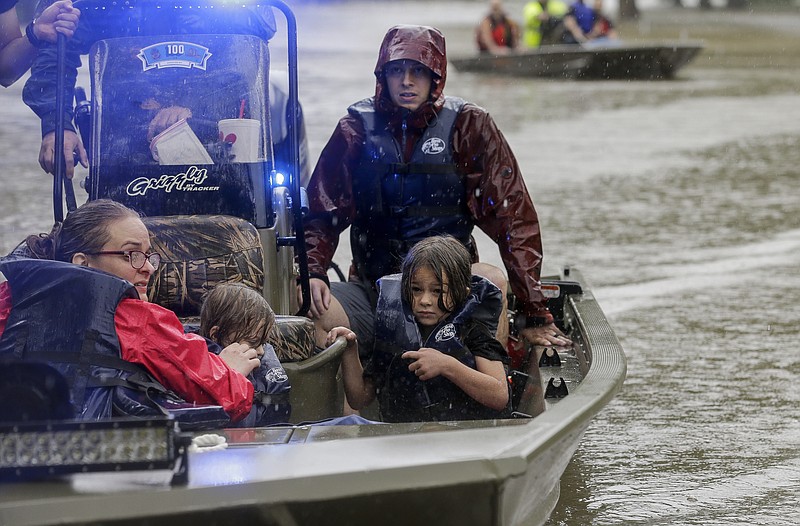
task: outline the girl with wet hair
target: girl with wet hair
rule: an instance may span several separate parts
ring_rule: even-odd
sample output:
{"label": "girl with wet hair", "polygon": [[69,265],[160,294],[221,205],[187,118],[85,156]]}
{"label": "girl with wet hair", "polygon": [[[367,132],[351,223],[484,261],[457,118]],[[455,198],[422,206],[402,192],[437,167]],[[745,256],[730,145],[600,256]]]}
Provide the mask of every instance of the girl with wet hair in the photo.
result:
{"label": "girl with wet hair", "polygon": [[455,306],[461,305],[465,302],[470,289],[471,275],[471,256],[465,246],[453,237],[449,236],[434,236],[423,240],[414,245],[405,259],[401,268],[403,300],[409,304],[413,304],[412,277],[416,275],[420,269],[427,267],[432,271],[439,283],[448,283],[446,294],[442,294],[439,298],[439,308],[445,312],[452,312],[453,304],[449,307],[444,304],[445,297],[449,297]]}
{"label": "girl with wet hair", "polygon": [[379,296],[375,321],[375,345],[366,366],[362,368],[355,333],[344,327],[336,327],[328,334],[328,342],[344,336],[348,344],[342,362],[345,391],[349,405],[357,410],[366,406],[377,396],[382,420],[390,422],[432,421],[502,418],[508,416],[510,399],[506,368],[509,360],[506,350],[494,336],[495,325],[502,308],[502,296],[498,288],[485,278],[471,275],[471,259],[468,251],[457,239],[447,236],[434,236],[418,242],[410,249],[402,264],[402,274],[385,276],[379,280]]}

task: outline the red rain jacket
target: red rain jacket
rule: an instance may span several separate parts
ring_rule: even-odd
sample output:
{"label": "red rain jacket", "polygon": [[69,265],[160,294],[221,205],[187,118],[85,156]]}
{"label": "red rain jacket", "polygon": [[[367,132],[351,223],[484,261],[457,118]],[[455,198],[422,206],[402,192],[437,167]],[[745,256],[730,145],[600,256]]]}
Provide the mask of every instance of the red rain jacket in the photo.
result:
{"label": "red rain jacket", "polygon": [[[537,214],[516,160],[506,140],[487,111],[471,103],[465,103],[456,121],[452,140],[455,162],[465,181],[468,208],[477,226],[496,242],[508,274],[511,288],[518,301],[520,311],[540,323],[553,322],[540,289],[542,254],[541,235]],[[311,275],[325,276],[336,250],[341,232],[351,225],[356,210],[352,190],[352,182],[360,157],[365,132],[359,118],[349,115],[341,119],[321,154],[308,186],[310,214],[304,229]],[[387,62],[403,59],[416,60],[431,69],[435,75],[429,101],[407,118],[409,139],[405,159],[409,159],[415,143],[422,135],[426,125],[443,106],[447,64],[444,37],[438,29],[422,26],[395,26],[385,35],[375,69],[376,83],[374,102],[377,111],[388,115],[390,127],[400,145],[402,110],[391,102],[383,77],[383,67]]]}
{"label": "red rain jacket", "polygon": [[[222,406],[234,423],[248,415],[251,410],[254,392],[253,384],[244,376],[227,366],[219,356],[209,352],[205,339],[195,334],[185,334],[182,325],[174,313],[155,304],[135,299],[124,299],[119,304],[115,313],[115,325],[120,346],[120,355],[122,359],[142,365],[162,384],[189,402]],[[0,284],[0,337],[3,332],[12,307],[10,288],[6,281]]]}

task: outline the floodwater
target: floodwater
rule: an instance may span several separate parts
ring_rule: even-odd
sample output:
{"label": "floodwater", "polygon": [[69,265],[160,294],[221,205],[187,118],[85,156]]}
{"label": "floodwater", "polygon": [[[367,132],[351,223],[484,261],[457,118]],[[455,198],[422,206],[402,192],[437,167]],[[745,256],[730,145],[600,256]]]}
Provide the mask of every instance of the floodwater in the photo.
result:
{"label": "floodwater", "polygon": [[[653,6],[644,11],[641,21],[619,27],[625,38],[703,38],[707,49],[672,82],[582,82],[494,78],[450,71],[446,91],[489,108],[515,151],[542,221],[546,273],[568,264],[584,271],[628,356],[628,377],[619,395],[594,419],[562,480],[561,498],[550,521],[551,525],[660,524],[742,524],[787,525],[800,523],[800,309],[796,306],[800,284],[800,13],[682,13]],[[387,2],[303,3],[296,6],[300,37],[300,88],[314,160],[348,104],[372,94],[374,61],[382,35],[394,23],[434,24],[445,31],[451,55],[472,52],[471,25],[484,10],[483,2]],[[38,121],[20,101],[21,83],[0,92],[0,156],[4,165],[0,195],[0,251],[8,251],[27,233],[47,230],[51,224],[50,181],[38,169]],[[483,259],[499,264],[498,252],[485,237],[478,237]],[[336,261],[347,264],[347,243],[344,237]],[[512,13],[521,13],[521,3],[505,2]],[[281,44],[277,44],[274,62],[280,66]]]}

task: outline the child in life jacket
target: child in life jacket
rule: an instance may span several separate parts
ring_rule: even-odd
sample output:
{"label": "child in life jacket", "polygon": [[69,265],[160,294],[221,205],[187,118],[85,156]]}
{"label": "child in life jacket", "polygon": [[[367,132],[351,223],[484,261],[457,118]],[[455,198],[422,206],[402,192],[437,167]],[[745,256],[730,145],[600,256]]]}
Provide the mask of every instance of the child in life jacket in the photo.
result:
{"label": "child in life jacket", "polygon": [[375,346],[364,368],[359,360],[357,335],[345,327],[336,327],[328,333],[328,343],[343,335],[349,343],[341,361],[345,392],[349,405],[358,411],[377,397],[382,421],[390,422],[435,421],[503,418],[509,415],[510,399],[506,368],[509,360],[506,350],[494,336],[494,328],[502,307],[501,291],[485,278],[471,275],[471,256],[462,243],[450,236],[433,236],[415,244],[404,259],[401,273],[379,279],[379,296],[375,318]]}
{"label": "child in life jacket", "polygon": [[291,411],[289,397],[290,385],[288,377],[271,345],[267,342],[269,334],[275,323],[275,314],[267,301],[258,291],[239,283],[224,283],[217,286],[207,295],[201,308],[199,334],[219,345],[209,345],[209,350],[217,354],[225,347],[234,343],[244,343],[257,350],[261,364],[247,376],[255,388],[253,408],[248,416],[236,424],[236,427],[255,427],[288,422]]}

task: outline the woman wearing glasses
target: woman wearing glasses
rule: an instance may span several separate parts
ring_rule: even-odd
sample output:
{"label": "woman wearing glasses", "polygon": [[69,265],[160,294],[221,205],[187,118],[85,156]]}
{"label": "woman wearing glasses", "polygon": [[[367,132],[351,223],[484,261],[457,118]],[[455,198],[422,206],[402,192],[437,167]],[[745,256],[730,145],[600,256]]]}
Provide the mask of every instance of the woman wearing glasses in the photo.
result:
{"label": "woman wearing glasses", "polygon": [[[30,236],[15,254],[40,259],[60,261],[109,273],[132,284],[139,297],[134,300],[129,284],[121,283],[123,292],[111,300],[113,326],[103,334],[103,327],[92,329],[100,331],[100,340],[118,340],[119,354],[122,360],[143,366],[162,384],[189,402],[222,406],[233,422],[243,419],[252,409],[254,388],[246,376],[260,365],[257,350],[244,343],[234,343],[225,347],[219,355],[209,352],[206,340],[198,335],[184,333],[183,326],[172,311],[148,302],[147,286],[151,276],[160,263],[160,255],[151,252],[149,233],[137,213],[121,204],[103,199],[88,202],[69,214],[63,223],[57,224],[50,233]],[[45,311],[35,306],[37,294],[28,294],[25,300],[11,297],[16,281],[6,276],[10,280],[0,283],[0,357],[14,348],[10,338],[3,338],[4,331],[19,333],[15,320],[26,320],[18,314],[20,309],[29,309],[31,317]],[[74,290],[74,296],[87,296],[85,303],[102,303],[108,300],[93,291]],[[38,283],[29,277],[35,288],[43,289],[58,284]],[[65,325],[52,317],[44,323]],[[59,316],[68,317],[72,314],[61,309]],[[76,267],[68,266],[57,267],[67,272]],[[85,409],[78,416],[89,417]],[[38,345],[48,345],[47,340]]]}

